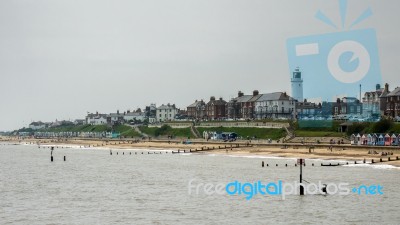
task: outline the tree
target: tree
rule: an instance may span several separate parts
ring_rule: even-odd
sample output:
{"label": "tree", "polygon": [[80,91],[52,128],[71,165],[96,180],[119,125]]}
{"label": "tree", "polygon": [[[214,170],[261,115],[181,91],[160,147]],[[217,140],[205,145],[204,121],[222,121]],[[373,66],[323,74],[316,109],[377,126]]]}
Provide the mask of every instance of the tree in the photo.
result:
{"label": "tree", "polygon": [[387,119],[383,119],[378,122],[375,123],[372,128],[372,132],[375,133],[384,133],[391,129],[394,124],[393,121],[391,121]]}

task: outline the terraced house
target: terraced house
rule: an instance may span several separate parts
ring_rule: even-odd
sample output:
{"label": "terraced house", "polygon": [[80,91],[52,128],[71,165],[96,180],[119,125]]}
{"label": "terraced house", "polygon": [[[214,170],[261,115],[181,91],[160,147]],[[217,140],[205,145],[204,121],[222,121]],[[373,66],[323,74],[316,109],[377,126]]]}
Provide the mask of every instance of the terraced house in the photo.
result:
{"label": "terraced house", "polygon": [[204,119],[206,116],[206,103],[202,100],[200,101],[196,100],[196,101],[187,107],[187,112],[188,118],[195,119]]}
{"label": "terraced house", "polygon": [[400,87],[398,87],[384,97],[386,101],[386,106],[385,115],[390,117],[395,118],[400,116]]}
{"label": "terraced house", "polygon": [[255,102],[255,107],[254,107],[256,118],[261,119],[269,118],[276,119],[290,119],[294,118],[295,114],[296,100],[285,93],[287,92],[275,92],[273,93],[261,94]]}
{"label": "terraced house", "polygon": [[224,119],[226,116],[226,106],[227,102],[221,98],[220,97],[217,101],[216,99],[213,95],[210,99],[210,100],[206,105],[206,118],[211,120]]}
{"label": "terraced house", "polygon": [[250,95],[244,95],[244,93],[240,91],[238,93],[238,97],[234,98],[231,99],[227,104],[227,117],[230,119],[235,119],[233,120],[244,118],[244,112],[243,108],[246,102],[252,98],[254,96]]}

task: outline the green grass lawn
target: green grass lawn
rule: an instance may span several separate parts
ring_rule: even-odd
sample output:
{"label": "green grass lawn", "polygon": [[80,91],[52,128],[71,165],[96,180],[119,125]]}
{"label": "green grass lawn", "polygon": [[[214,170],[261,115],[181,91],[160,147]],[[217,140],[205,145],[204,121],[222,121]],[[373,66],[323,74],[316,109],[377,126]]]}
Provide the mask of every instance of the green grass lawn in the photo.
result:
{"label": "green grass lawn", "polygon": [[141,132],[146,134],[150,136],[155,136],[155,131],[159,128],[155,127],[150,127],[144,126],[140,126],[139,129]]}
{"label": "green grass lawn", "polygon": [[225,132],[234,132],[238,134],[238,136],[244,138],[256,136],[257,138],[264,139],[271,139],[276,140],[286,136],[286,131],[283,129],[260,128],[228,127],[220,127],[210,128],[198,127],[197,129],[201,135],[204,131]]}
{"label": "green grass lawn", "polygon": [[141,126],[139,129],[144,133],[151,136],[155,137],[160,136],[164,136],[171,135],[175,137],[193,138],[193,136],[191,133],[190,128],[171,128],[170,126],[166,126],[163,128],[153,127]]}

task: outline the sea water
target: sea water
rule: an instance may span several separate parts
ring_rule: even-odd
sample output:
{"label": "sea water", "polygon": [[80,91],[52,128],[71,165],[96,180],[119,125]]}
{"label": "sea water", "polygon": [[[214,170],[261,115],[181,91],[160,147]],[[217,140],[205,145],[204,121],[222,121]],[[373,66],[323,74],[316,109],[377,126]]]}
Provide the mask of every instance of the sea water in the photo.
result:
{"label": "sea water", "polygon": [[[400,224],[400,170],[391,167],[355,166],[321,167],[319,160],[306,160],[307,167],[303,167],[303,178],[309,182],[339,183],[344,182],[351,186],[366,185],[382,185],[383,195],[359,195],[353,193],[345,196],[335,195],[295,195],[287,196],[284,201],[280,196],[256,195],[248,201],[243,195],[208,195],[203,192],[195,193],[194,188],[189,195],[189,182],[198,183],[227,184],[234,181],[245,182],[274,182],[278,181],[291,182],[299,180],[299,167],[295,167],[296,160],[271,157],[247,156],[243,157],[213,154],[171,154],[171,151],[149,150],[114,150],[111,156],[108,149],[56,148],[53,152],[54,161],[50,162],[50,150],[29,145],[10,145],[0,142],[0,224]],[[261,168],[261,160],[270,166]],[[155,152],[162,154],[147,154]]]}

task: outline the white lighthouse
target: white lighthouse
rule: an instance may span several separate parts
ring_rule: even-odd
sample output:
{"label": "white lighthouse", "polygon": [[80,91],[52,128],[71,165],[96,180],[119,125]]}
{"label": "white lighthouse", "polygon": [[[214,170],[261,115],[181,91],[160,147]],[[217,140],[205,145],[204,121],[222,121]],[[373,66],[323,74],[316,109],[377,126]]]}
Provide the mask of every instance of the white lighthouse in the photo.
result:
{"label": "white lighthouse", "polygon": [[301,75],[301,73],[299,67],[297,67],[293,73],[293,77],[292,77],[291,81],[292,97],[300,102],[304,101],[303,96],[303,81]]}

